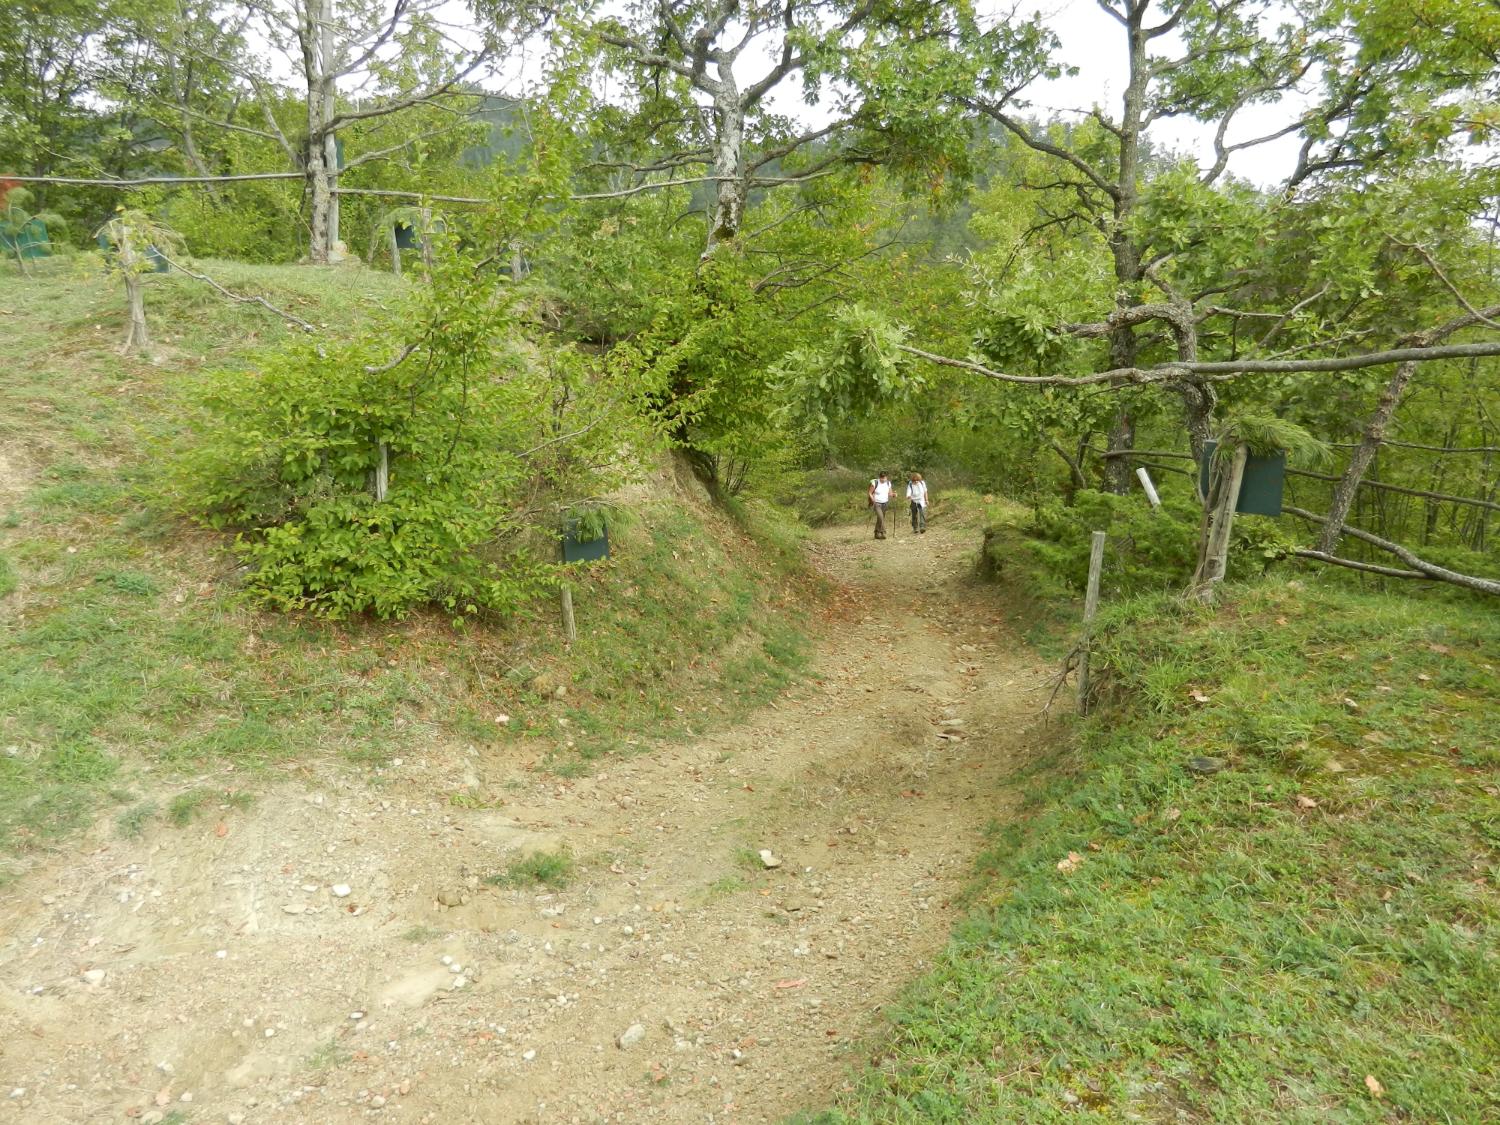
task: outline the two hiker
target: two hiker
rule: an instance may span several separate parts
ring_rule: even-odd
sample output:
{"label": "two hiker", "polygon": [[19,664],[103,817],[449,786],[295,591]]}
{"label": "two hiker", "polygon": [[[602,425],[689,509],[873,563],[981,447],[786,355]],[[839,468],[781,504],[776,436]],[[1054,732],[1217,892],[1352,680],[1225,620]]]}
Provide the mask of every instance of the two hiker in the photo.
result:
{"label": "two hiker", "polygon": [[[881,472],[876,479],[872,480],[868,492],[868,501],[875,514],[875,527],[874,536],[877,540],[886,538],[885,519],[895,486],[886,472]],[[905,496],[909,504],[913,533],[926,533],[926,509],[928,501],[927,484],[920,473],[913,473],[909,475]]]}

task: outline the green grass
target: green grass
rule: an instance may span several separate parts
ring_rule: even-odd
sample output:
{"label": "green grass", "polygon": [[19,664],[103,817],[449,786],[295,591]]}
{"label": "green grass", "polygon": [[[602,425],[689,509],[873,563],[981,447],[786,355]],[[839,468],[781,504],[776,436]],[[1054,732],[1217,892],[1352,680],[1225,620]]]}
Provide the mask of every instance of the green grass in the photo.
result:
{"label": "green grass", "polygon": [[304,1064],[306,1069],[314,1072],[332,1069],[350,1060],[353,1056],[333,1038],[323,1043],[309,1054]]}
{"label": "green grass", "polygon": [[536,852],[513,861],[504,871],[486,877],[485,882],[495,886],[525,887],[542,886],[561,890],[571,881],[575,868],[575,862],[571,854],[565,850]]}
{"label": "green grass", "polygon": [[186,827],[211,806],[237,809],[243,811],[253,804],[254,797],[247,793],[199,788],[179,794],[169,801],[165,815],[168,823],[177,828]]}
{"label": "green grass", "polygon": [[[800,1119],[823,1122],[1096,1121],[1478,1122],[1500,1118],[1500,668],[1500,624],[1491,605],[1454,605],[1279,583],[1230,590],[1232,600],[1217,614],[1160,597],[1116,607],[1100,619],[1103,706],[1023,781],[1032,801],[1026,818],[997,832],[979,862],[969,913],[935,968],[892,1011],[889,1035],[837,1108]],[[1202,754],[1224,758],[1228,769],[1196,778],[1183,763]]]}
{"label": "green grass", "polygon": [[730,896],[739,892],[750,888],[751,883],[741,875],[731,874],[717,879],[706,888],[705,897],[711,900],[717,898]]}
{"label": "green grass", "polygon": [[136,839],[142,836],[151,823],[158,817],[159,810],[155,803],[150,801],[142,801],[129,807],[118,816],[116,822],[119,835],[127,839]]}
{"label": "green grass", "polygon": [[[576,576],[580,641],[567,648],[550,598],[512,620],[455,631],[443,620],[421,616],[399,625],[355,622],[337,626],[261,614],[243,603],[227,539],[188,527],[169,512],[169,474],[183,393],[206,366],[246,366],[289,334],[281,320],[252,307],[231,305],[176,274],[149,277],[146,304],[158,351],[153,361],[118,356],[124,298],[105,278],[61,264],[37,279],[0,275],[0,307],[11,313],[0,349],[0,441],[16,492],[0,515],[0,880],[108,812],[129,835],[151,819],[110,795],[127,785],[163,808],[184,776],[233,767],[238,789],[278,764],[320,756],[368,769],[432,743],[485,746],[581,774],[609,755],[636,752],[658,735],[681,737],[727,721],[786,688],[800,668],[806,646],[787,613],[808,590],[794,528],[758,501],[722,513],[657,497],[622,507],[612,560]],[[386,273],[211,262],[205,268],[234,290],[258,294],[336,332],[366,324],[399,301],[407,287]],[[541,672],[568,683],[566,699],[543,699],[527,685]],[[556,717],[572,719],[571,733],[560,735]]]}

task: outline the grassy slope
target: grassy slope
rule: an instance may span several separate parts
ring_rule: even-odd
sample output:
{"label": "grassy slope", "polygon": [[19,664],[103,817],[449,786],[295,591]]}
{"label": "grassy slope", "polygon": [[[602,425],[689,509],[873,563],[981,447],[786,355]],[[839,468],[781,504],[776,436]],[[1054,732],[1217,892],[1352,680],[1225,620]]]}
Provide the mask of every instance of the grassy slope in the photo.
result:
{"label": "grassy slope", "polygon": [[[821,1121],[1491,1121],[1500,1119],[1500,628],[1493,608],[1278,582],[1231,590],[1231,602],[1216,614],[1159,597],[1119,607],[1102,624],[1108,702],[1078,729],[1070,747],[1031,769],[1032,816],[1000,833],[980,862],[973,909],[936,969],[911,988],[871,1066]],[[1229,768],[1202,778],[1184,768],[1193,756],[1219,756]]]}
{"label": "grassy slope", "polygon": [[[801,592],[794,548],[760,512],[716,513],[667,486],[654,487],[615,530],[615,558],[578,577],[579,652],[569,659],[558,635],[555,606],[540,604],[529,618],[456,635],[437,619],[336,628],[260,614],[237,599],[225,540],[192,529],[161,511],[157,473],[173,437],[174,398],[204,363],[240,363],[286,332],[277,319],[252,308],[227,305],[186,278],[152,276],[146,304],[161,351],[156,363],[117,356],[123,301],[99,276],[56,268],[38,280],[0,275],[0,301],[9,331],[0,345],[0,451],[0,749],[0,878],[28,853],[66,839],[104,810],[114,809],[125,832],[158,815],[184,821],[198,805],[254,788],[257,771],[327,752],[366,764],[436,742],[507,744],[518,759],[574,770],[587,758],[625,750],[632,730],[686,731],[741,709],[784,683],[799,659],[801,637],[774,612]],[[212,263],[208,270],[226,283],[347,331],[400,299],[400,283],[386,275]],[[565,700],[543,699],[540,688],[570,684]],[[717,687],[727,667],[741,691]]]}

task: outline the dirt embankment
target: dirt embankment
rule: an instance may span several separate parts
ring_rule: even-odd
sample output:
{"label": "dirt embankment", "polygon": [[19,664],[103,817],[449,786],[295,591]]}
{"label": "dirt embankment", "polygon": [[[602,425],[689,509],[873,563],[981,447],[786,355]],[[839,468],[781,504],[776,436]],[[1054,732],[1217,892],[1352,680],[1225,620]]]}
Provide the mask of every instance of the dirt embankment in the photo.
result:
{"label": "dirt embankment", "polygon": [[[990,593],[967,582],[971,538],[943,528],[875,543],[864,528],[821,532],[814,551],[840,589],[810,681],[735,729],[607,765],[588,779],[541,778],[513,755],[500,759],[449,746],[398,762],[369,782],[329,768],[271,790],[251,810],[130,841],[106,838],[38,870],[0,896],[0,1120],[51,1123],[150,1121],[324,1123],[381,1119],[412,1122],[763,1122],[824,1099],[846,1076],[884,1006],[942,946],[983,827],[1011,807],[1004,779],[1029,747],[1045,674],[1004,628]],[[483,881],[522,855],[565,847],[578,866],[565,889],[496,887]]]}

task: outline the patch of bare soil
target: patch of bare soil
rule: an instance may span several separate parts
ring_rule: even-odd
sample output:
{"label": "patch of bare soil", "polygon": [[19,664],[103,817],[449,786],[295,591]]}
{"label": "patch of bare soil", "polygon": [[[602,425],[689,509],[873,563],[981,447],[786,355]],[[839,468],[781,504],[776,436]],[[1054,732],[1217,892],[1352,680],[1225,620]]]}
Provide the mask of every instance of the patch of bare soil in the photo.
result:
{"label": "patch of bare soil", "polygon": [[[187,1120],[194,1122],[767,1122],[826,1099],[858,1064],[883,1008],[942,948],[984,826],[1012,808],[1006,777],[1029,750],[1046,674],[1004,629],[991,591],[968,583],[970,538],[946,529],[874,543],[863,528],[821,532],[814,552],[839,589],[811,680],[736,728],[606,765],[589,779],[541,778],[517,758],[442,747],[360,780],[334,769],[305,772],[266,793],[253,808],[125,842],[104,831],[77,853],[42,867],[0,895],[0,1119],[37,1123]],[[567,846],[579,865],[564,890],[492,886],[483,880],[522,855]]]}

